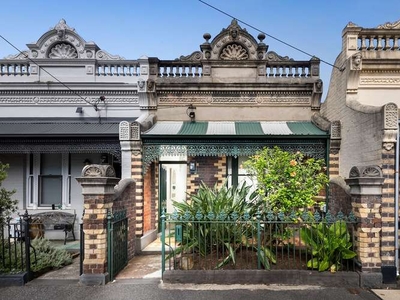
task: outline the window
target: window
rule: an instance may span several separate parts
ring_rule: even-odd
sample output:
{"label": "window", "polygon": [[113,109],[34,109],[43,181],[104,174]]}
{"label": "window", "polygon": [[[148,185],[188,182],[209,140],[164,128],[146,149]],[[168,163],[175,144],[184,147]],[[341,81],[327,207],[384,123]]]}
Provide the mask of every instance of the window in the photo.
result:
{"label": "window", "polygon": [[41,154],[40,161],[39,191],[39,202],[40,206],[62,205],[62,155],[57,153],[55,154]]}
{"label": "window", "polygon": [[61,206],[65,207],[70,205],[70,174],[71,170],[70,165],[70,154],[52,153],[45,153],[37,154],[35,153],[28,156],[27,173],[28,173],[27,184],[27,206],[32,208],[43,207]]}

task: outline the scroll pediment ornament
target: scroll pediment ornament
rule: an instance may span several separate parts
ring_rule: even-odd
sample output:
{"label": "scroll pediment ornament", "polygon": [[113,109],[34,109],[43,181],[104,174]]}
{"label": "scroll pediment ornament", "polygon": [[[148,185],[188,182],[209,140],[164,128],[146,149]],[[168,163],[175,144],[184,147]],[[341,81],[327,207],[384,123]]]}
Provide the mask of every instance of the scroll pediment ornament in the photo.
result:
{"label": "scroll pediment ornament", "polygon": [[221,51],[220,58],[223,60],[247,60],[249,57],[247,50],[240,45],[238,44],[229,44]]}
{"label": "scroll pediment ornament", "polygon": [[388,22],[384,24],[382,24],[378,26],[377,25],[377,29],[400,29],[400,20],[397,21],[392,23]]}
{"label": "scroll pediment ornament", "polygon": [[60,43],[62,44],[57,44],[52,48],[51,49],[49,53],[49,58],[58,59],[67,59],[78,58],[78,54],[76,49],[72,46],[70,44],[64,43]]}
{"label": "scroll pediment ornament", "polygon": [[266,56],[266,60],[271,61],[293,61],[293,58],[289,58],[288,56],[281,56],[277,54],[277,53],[273,51],[269,51]]}
{"label": "scroll pediment ornament", "polygon": [[11,60],[18,59],[22,59],[20,60],[27,59],[29,56],[28,51],[23,51],[15,55],[9,55],[6,57],[4,58],[7,59]]}
{"label": "scroll pediment ornament", "polygon": [[202,58],[202,52],[200,51],[196,51],[191,54],[186,56],[183,56],[183,55],[176,59],[174,60],[185,61],[200,61]]}
{"label": "scroll pediment ornament", "polygon": [[98,50],[96,54],[96,59],[103,60],[123,60],[126,58],[116,55],[112,55],[107,52],[103,50]]}

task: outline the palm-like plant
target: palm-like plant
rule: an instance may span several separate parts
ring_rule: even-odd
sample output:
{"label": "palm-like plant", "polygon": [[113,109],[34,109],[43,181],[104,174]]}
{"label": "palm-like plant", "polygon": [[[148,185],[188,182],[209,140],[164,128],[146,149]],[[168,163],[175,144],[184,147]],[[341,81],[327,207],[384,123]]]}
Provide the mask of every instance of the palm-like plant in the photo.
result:
{"label": "palm-like plant", "polygon": [[[244,183],[237,187],[228,187],[224,184],[220,189],[216,185],[211,188],[202,183],[199,188],[197,194],[192,196],[189,202],[173,202],[175,209],[175,219],[181,221],[182,231],[182,240],[179,245],[169,256],[176,255],[183,253],[197,253],[203,257],[213,253],[220,254],[221,258],[215,268],[219,268],[231,262],[236,264],[236,253],[241,247],[257,249],[257,243],[248,242],[253,239],[256,229],[256,223],[251,217],[255,216],[260,203],[257,193],[250,191],[251,187]],[[275,262],[275,256],[266,248],[261,247],[259,254],[265,268],[269,267],[269,261]]]}

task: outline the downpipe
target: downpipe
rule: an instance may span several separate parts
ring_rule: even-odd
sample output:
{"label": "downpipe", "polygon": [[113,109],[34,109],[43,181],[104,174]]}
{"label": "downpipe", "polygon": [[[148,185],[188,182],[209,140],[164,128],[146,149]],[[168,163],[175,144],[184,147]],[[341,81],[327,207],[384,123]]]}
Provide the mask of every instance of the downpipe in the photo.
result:
{"label": "downpipe", "polygon": [[399,135],[400,135],[399,128],[400,127],[398,122],[398,124],[396,142],[396,156],[395,163],[396,163],[395,170],[395,264],[397,272],[397,276],[399,276],[399,221],[399,168],[399,156],[400,158],[399,151],[399,144],[400,140]]}

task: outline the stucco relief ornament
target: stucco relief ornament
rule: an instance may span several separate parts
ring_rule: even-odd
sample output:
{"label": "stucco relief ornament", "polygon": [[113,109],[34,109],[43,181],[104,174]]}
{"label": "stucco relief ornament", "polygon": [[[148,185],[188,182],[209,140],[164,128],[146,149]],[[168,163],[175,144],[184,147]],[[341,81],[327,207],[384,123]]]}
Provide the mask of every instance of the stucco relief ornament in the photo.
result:
{"label": "stucco relief ornament", "polygon": [[400,29],[400,20],[397,21],[392,23],[388,22],[384,24],[378,26],[377,29]]}
{"label": "stucco relief ornament", "polygon": [[362,58],[361,53],[356,53],[356,54],[352,56],[352,68],[350,69],[355,70],[361,70],[362,66]]}
{"label": "stucco relief ornament", "polygon": [[49,56],[49,58],[58,59],[68,59],[77,58],[78,56],[78,54],[75,48],[68,44],[62,43],[63,44],[58,44],[53,47],[50,51]]}
{"label": "stucco relief ornament", "polygon": [[145,81],[143,80],[139,80],[138,82],[138,86],[140,91],[144,91],[145,83]]}
{"label": "stucco relief ornament", "polygon": [[92,165],[88,165],[83,168],[82,172],[82,176],[85,177],[115,177],[116,175],[115,171],[113,167],[109,165],[105,165],[93,164]]}
{"label": "stucco relief ornament", "polygon": [[245,60],[249,58],[249,56],[246,50],[241,45],[235,44],[230,44],[232,45],[227,45],[222,51],[220,57],[223,60]]}
{"label": "stucco relief ornament", "polygon": [[70,27],[67,25],[65,20],[63,19],[61,19],[57,25],[53,28],[57,31],[57,34],[58,38],[62,40],[66,38],[65,34],[67,29],[73,31],[75,31],[75,29]]}

